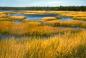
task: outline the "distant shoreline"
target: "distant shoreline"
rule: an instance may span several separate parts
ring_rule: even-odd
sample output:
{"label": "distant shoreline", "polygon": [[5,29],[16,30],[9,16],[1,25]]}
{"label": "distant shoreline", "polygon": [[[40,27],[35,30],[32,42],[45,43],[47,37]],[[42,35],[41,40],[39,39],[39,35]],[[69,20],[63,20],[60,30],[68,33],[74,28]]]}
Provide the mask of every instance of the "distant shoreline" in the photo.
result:
{"label": "distant shoreline", "polygon": [[15,10],[13,11],[22,10],[33,10],[34,11],[35,10],[39,11],[37,10],[48,11],[86,11],[86,6],[61,6],[57,7],[0,7],[0,10]]}

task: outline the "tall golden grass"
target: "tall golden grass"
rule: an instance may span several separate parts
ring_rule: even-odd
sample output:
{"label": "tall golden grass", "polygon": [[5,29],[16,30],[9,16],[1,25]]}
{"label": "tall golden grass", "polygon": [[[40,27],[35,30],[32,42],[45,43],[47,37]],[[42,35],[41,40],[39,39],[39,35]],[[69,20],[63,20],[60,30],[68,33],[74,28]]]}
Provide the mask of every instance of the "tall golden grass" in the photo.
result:
{"label": "tall golden grass", "polygon": [[86,21],[86,17],[73,17],[74,20],[79,20]]}
{"label": "tall golden grass", "polygon": [[[56,21],[56,20],[53,20],[53,21],[47,21],[48,25],[41,25],[41,23],[38,21],[37,23],[36,21],[27,21],[27,22],[22,22],[20,24],[16,24],[17,23],[11,22],[11,21],[0,21],[0,26],[1,28],[0,28],[0,34],[5,34],[6,33],[6,34],[10,34],[10,35],[16,35],[16,36],[19,35],[19,36],[27,35],[27,36],[49,36],[54,34],[58,34],[58,33],[64,33],[68,31],[70,31],[73,32],[74,31],[75,32],[75,30],[72,30],[71,28],[65,28],[67,26],[67,27],[79,27],[80,28],[80,27],[84,27],[85,28],[86,26],[85,26],[86,24],[77,20],[75,21],[75,20],[74,21],[60,21],[58,20]],[[59,25],[60,27],[64,27],[63,29],[62,28],[59,28]],[[56,26],[56,27],[53,27],[53,26]],[[50,25],[49,24],[50,24]],[[49,26],[48,25],[49,25]],[[64,27],[65,26],[65,27]]]}
{"label": "tall golden grass", "polygon": [[86,22],[84,21],[76,20],[64,21],[58,20],[54,20],[52,21],[47,21],[45,22],[53,26],[58,26],[56,27],[60,26],[71,27],[77,27],[86,28],[85,24],[86,26]]}
{"label": "tall golden grass", "polygon": [[[57,27],[49,26],[45,25],[41,25],[41,23],[39,22],[32,21],[28,22],[30,21],[24,22],[19,23],[21,24],[17,24],[13,22],[9,21],[0,21],[0,28],[1,26],[0,30],[0,34],[2,34],[6,35],[6,34],[20,36],[48,36],[56,34],[64,33],[68,31],[69,33],[69,31],[72,32],[76,32],[76,31],[70,28],[59,28],[59,26]],[[54,22],[53,21],[53,23],[54,23]],[[74,25],[74,22],[73,23]],[[56,23],[55,22],[55,24],[56,24]],[[65,22],[65,24],[66,24],[66,23]],[[76,24],[77,24],[77,23],[76,22]],[[68,23],[68,25],[69,25],[69,24]],[[85,26],[85,25],[84,24],[84,26]],[[77,31],[78,31],[78,30],[77,29]]]}
{"label": "tall golden grass", "polygon": [[0,30],[0,34],[4,34],[7,33],[5,34],[16,35],[22,35],[20,36],[26,35],[30,35],[41,36],[44,35],[42,36],[46,35],[44,36],[50,35],[57,32],[57,28],[49,26],[44,26],[40,25],[40,22],[22,22],[19,24],[15,24],[14,22],[8,21],[0,21],[0,28],[1,26]]}
{"label": "tall golden grass", "polygon": [[0,58],[85,58],[86,56],[86,30],[83,30],[85,31],[81,31],[80,33],[74,33],[76,34],[72,33],[67,33],[63,36],[56,36],[52,38],[52,37],[50,38],[44,39],[40,38],[42,39],[36,39],[38,38],[33,39],[27,38],[26,40],[26,38],[19,40],[14,38],[4,39],[0,40]]}

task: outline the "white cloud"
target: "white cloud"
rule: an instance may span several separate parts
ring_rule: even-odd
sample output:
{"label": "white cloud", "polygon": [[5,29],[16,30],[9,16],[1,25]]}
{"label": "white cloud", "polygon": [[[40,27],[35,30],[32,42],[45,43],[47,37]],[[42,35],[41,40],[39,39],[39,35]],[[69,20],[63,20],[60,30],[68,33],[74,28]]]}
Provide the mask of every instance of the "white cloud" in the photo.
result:
{"label": "white cloud", "polygon": [[48,2],[47,4],[51,6],[59,6],[63,3],[62,2],[54,1],[52,2]]}

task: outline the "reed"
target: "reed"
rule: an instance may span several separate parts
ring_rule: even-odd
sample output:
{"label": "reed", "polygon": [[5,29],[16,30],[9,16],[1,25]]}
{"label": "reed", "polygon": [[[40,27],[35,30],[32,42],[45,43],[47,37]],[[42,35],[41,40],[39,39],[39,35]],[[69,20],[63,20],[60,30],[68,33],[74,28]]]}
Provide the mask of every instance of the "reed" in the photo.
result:
{"label": "reed", "polygon": [[[20,24],[16,24],[16,23],[10,21],[0,21],[0,27],[2,27],[0,28],[0,34],[5,34],[6,33],[6,34],[10,34],[10,35],[16,35],[16,36],[51,36],[51,35],[55,35],[55,34],[61,34],[61,33],[64,33],[68,31],[69,32],[70,31],[70,32],[77,32],[74,29],[71,28],[58,28],[62,26],[62,27],[65,26],[65,27],[77,27],[77,26],[81,26],[85,28],[86,27],[84,22],[84,24],[81,24],[81,22],[78,21],[71,21],[71,22],[61,22],[57,20],[56,22],[54,19],[53,21],[47,21],[48,25],[41,25],[41,23],[38,21],[37,23],[36,21],[27,21],[27,22],[22,22]],[[53,27],[54,25],[55,27]],[[50,25],[49,24],[50,24]],[[49,26],[48,25],[49,25]]]}
{"label": "reed", "polygon": [[73,17],[74,20],[77,20],[86,21],[86,17]]}
{"label": "reed", "polygon": [[63,36],[56,36],[52,38],[53,37],[46,39],[41,39],[43,38],[39,39],[35,38],[36,39],[29,38],[25,39],[25,38],[20,40],[14,39],[16,38],[2,39],[0,41],[0,58],[85,58],[86,56],[86,50],[85,52],[86,48],[86,38],[85,33],[86,35],[86,30],[82,31],[78,33],[73,34],[71,33],[67,33]]}
{"label": "reed", "polygon": [[14,22],[8,21],[0,21],[0,28],[1,26],[0,30],[0,34],[4,34],[2,33],[6,34],[5,33],[7,34],[19,36],[27,35],[30,36],[28,35],[35,36],[45,36],[43,35],[47,36],[50,35],[54,33],[56,33],[56,31],[57,29],[53,27],[47,26],[42,26],[41,27],[40,22],[23,22],[19,24],[15,24]]}
{"label": "reed", "polygon": [[85,24],[86,26],[86,23],[84,21],[76,20],[64,21],[59,20],[55,20],[53,21],[49,21],[45,22],[52,26],[57,26],[57,27],[61,26],[66,27],[77,27],[86,28]]}
{"label": "reed", "polygon": [[13,23],[9,21],[0,21],[0,34],[9,34],[9,31],[13,25]]}

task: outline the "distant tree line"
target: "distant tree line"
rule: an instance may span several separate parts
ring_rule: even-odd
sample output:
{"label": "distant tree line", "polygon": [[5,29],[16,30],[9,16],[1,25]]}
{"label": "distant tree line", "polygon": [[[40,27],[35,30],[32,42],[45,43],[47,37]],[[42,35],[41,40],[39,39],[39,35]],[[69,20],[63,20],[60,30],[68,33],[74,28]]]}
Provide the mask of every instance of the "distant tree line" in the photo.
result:
{"label": "distant tree line", "polygon": [[57,10],[60,11],[58,10],[62,11],[60,10],[65,11],[86,11],[86,6],[61,6],[59,7],[0,7],[0,10]]}

